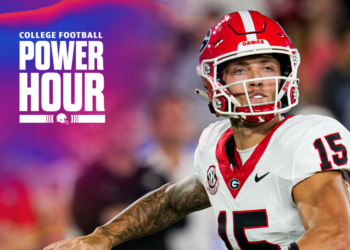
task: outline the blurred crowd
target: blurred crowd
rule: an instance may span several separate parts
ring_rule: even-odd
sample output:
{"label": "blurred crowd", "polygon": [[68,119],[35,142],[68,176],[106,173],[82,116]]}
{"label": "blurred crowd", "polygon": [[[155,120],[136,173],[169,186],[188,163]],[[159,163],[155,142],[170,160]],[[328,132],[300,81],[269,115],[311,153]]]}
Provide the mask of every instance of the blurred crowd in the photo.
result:
{"label": "blurred crowd", "polygon": [[[155,40],[157,44],[157,54],[144,64],[136,67],[143,67],[146,73],[142,80],[147,87],[137,92],[141,97],[136,101],[125,97],[106,104],[106,126],[98,126],[94,129],[75,128],[57,134],[57,142],[62,156],[44,168],[42,161],[17,162],[24,165],[19,172],[7,171],[0,175],[0,249],[19,249],[24,250],[39,249],[50,243],[69,237],[91,233],[98,226],[107,222],[138,198],[168,182],[179,181],[192,173],[193,154],[203,127],[220,119],[210,113],[205,99],[195,94],[194,88],[203,89],[201,81],[195,71],[198,60],[199,48],[206,33],[224,14],[239,10],[254,9],[277,20],[284,28],[301,55],[301,65],[299,69],[300,87],[300,104],[292,113],[305,114],[315,113],[334,117],[350,130],[350,85],[350,2],[346,0],[284,0],[224,1],[198,0],[158,1],[178,12],[179,17],[174,19],[164,16],[163,30]],[[118,246],[114,249],[181,250],[185,249],[202,250],[225,249],[218,236],[214,214],[210,208],[186,217],[163,232]]]}

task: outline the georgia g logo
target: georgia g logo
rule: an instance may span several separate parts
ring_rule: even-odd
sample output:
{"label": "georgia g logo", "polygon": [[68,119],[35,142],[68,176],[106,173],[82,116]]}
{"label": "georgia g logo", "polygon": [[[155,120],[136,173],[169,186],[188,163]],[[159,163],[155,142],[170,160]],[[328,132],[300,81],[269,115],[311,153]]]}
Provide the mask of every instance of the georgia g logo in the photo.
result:
{"label": "georgia g logo", "polygon": [[240,184],[239,180],[235,178],[234,178],[230,181],[229,185],[231,189],[235,190],[239,188]]}
{"label": "georgia g logo", "polygon": [[206,187],[209,193],[213,195],[217,192],[219,184],[219,181],[216,175],[216,170],[214,165],[213,165],[211,166],[210,166],[207,172],[207,178]]}
{"label": "georgia g logo", "polygon": [[207,45],[209,41],[211,33],[211,30],[209,30],[205,37],[203,41],[200,49],[200,53],[198,54],[201,54]]}

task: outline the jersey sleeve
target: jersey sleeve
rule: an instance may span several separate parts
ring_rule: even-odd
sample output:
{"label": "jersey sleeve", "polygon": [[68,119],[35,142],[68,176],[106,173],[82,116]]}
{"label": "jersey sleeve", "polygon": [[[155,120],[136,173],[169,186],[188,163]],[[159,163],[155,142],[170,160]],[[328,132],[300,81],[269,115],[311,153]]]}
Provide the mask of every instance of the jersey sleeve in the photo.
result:
{"label": "jersey sleeve", "polygon": [[203,130],[198,142],[198,145],[195,151],[194,156],[194,174],[197,178],[199,180],[202,182],[204,181],[203,178],[203,168],[202,164],[203,160],[203,156],[207,154],[206,146],[211,142],[210,135],[214,134],[213,133],[213,128],[219,123],[213,123]]}
{"label": "jersey sleeve", "polygon": [[198,158],[198,147],[197,147],[194,154],[194,174],[197,178],[198,180],[199,178],[199,170],[200,168]]}
{"label": "jersey sleeve", "polygon": [[194,174],[197,178],[198,180],[202,181],[203,177],[203,168],[201,164],[202,164],[201,157],[203,157],[203,149],[205,146],[208,134],[208,128],[204,129],[199,139],[198,145],[195,151],[194,156]]}
{"label": "jersey sleeve", "polygon": [[293,161],[292,178],[293,185],[294,185],[318,172],[336,170],[350,170],[350,164],[348,160],[348,149],[350,149],[350,134],[348,130],[338,122],[336,120],[329,118],[325,118],[315,125],[307,128],[307,131],[296,149]]}

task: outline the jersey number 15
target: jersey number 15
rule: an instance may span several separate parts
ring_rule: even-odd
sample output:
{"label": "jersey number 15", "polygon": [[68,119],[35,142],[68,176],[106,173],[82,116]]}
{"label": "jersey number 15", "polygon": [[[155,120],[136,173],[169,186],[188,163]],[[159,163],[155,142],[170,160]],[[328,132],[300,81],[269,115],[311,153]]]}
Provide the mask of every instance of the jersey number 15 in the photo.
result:
{"label": "jersey number 15", "polygon": [[[268,219],[267,214],[265,209],[260,210],[246,211],[233,211],[233,234],[240,248],[246,250],[280,250],[281,248],[279,245],[273,244],[265,240],[261,241],[252,242],[248,241],[245,231],[246,229],[263,228],[268,228]],[[221,238],[225,243],[226,247],[230,250],[234,250],[230,242],[228,235],[229,233],[231,236],[231,232],[227,232],[227,223],[226,211],[221,211],[218,217],[218,222],[219,226],[218,230]]]}
{"label": "jersey number 15", "polygon": [[[335,141],[342,139],[339,133],[336,133],[325,136],[326,140],[331,149],[335,154],[332,155],[333,162],[338,166],[341,166],[347,163],[348,160],[347,155],[347,151],[346,147],[342,144],[335,144]],[[320,166],[322,171],[328,170],[333,168],[332,163],[329,159],[324,145],[321,139],[322,138],[319,138],[315,140],[313,144],[316,150],[318,150],[321,161],[321,162]],[[341,152],[342,152],[342,156],[341,157],[337,154]]]}

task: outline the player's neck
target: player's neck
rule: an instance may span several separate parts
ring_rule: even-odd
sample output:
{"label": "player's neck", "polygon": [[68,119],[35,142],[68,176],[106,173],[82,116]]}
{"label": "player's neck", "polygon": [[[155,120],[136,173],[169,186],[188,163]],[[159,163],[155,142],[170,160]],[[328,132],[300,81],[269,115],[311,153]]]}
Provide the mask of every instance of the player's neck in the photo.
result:
{"label": "player's neck", "polygon": [[281,115],[277,115],[274,119],[266,123],[260,124],[248,124],[243,122],[239,119],[231,119],[231,126],[236,145],[239,150],[244,150],[252,147],[260,143],[271,130],[274,127],[279,123],[282,119]]}

